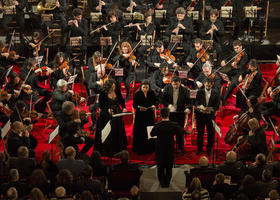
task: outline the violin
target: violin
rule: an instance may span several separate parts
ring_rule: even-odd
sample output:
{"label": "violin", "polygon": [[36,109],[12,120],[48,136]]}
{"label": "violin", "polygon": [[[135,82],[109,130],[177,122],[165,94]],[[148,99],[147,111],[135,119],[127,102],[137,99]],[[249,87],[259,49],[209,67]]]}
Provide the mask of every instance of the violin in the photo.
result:
{"label": "violin", "polygon": [[32,118],[36,118],[40,115],[39,114],[36,110],[30,110],[32,111],[25,110],[21,115],[22,118],[28,118],[28,117]]}
{"label": "violin", "polygon": [[105,58],[100,58],[102,59],[97,59],[96,62],[96,66],[94,67],[99,67],[97,66],[105,64],[105,67],[112,69],[113,67],[113,65],[108,63],[107,63]]}
{"label": "violin", "polygon": [[237,64],[241,59],[243,55],[244,57],[244,51],[240,52],[236,57],[234,63],[233,68],[237,69],[238,68]]}
{"label": "violin", "polygon": [[67,62],[68,61],[62,61],[64,62],[60,64],[59,69],[64,70],[64,69],[68,71],[69,70],[69,66]]}
{"label": "violin", "polygon": [[[40,66],[41,72],[37,72],[36,75],[37,76],[39,76],[41,74],[43,76],[45,76],[47,74],[49,67],[45,66],[42,66],[41,68]],[[35,71],[40,68],[36,66],[34,70]]]}
{"label": "violin", "polygon": [[9,100],[9,95],[7,91],[2,90],[1,93],[1,99],[4,100]]}
{"label": "violin", "polygon": [[251,74],[246,74],[245,78],[244,79],[239,85],[239,87],[242,86],[242,89],[246,90],[250,85],[253,80],[255,76],[258,72],[258,70],[254,70],[256,71],[249,73]]}
{"label": "violin", "polygon": [[25,93],[30,94],[32,93],[32,87],[30,85],[26,84],[25,83],[22,87],[22,89]]}
{"label": "violin", "polygon": [[2,52],[0,53],[9,53],[9,57],[7,57],[13,60],[15,60],[17,55],[16,51],[10,51],[6,48],[3,48]]}
{"label": "violin", "polygon": [[170,84],[171,82],[172,76],[173,78],[173,73],[169,72],[168,74],[163,77],[163,83],[166,84]]}
{"label": "violin", "polygon": [[209,54],[207,54],[205,49],[203,47],[199,52],[198,51],[196,55],[197,59],[201,59],[201,60],[204,64],[207,60],[211,59],[210,58]]}
{"label": "violin", "polygon": [[160,57],[164,57],[167,63],[170,64],[174,63],[176,59],[171,53],[168,49],[164,49],[163,53],[160,53]]}
{"label": "violin", "polygon": [[233,0],[227,0],[223,6],[228,6],[232,1]]}
{"label": "violin", "polygon": [[[85,110],[81,110],[79,111],[75,109],[74,110],[74,111],[70,117],[72,120],[78,119],[82,120],[86,120],[88,115]],[[91,133],[89,132],[84,131],[80,126],[79,126],[76,133],[75,132],[74,137],[84,137],[89,135]]]}
{"label": "violin", "polygon": [[280,86],[278,86],[272,90],[272,98],[276,96],[274,95],[277,95],[280,91]]}
{"label": "violin", "polygon": [[104,84],[105,82],[106,84],[106,82],[109,78],[109,77],[106,73],[101,79],[100,77],[100,82]]}

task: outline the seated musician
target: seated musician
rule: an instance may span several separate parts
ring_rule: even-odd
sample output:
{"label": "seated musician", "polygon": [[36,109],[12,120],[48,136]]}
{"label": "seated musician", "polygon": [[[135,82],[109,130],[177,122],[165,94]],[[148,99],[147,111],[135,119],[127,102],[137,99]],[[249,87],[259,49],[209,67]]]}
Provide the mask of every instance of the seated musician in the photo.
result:
{"label": "seated musician", "polygon": [[123,1],[119,1],[118,6],[119,4],[119,9],[124,12],[130,12],[132,13],[137,10],[139,11],[141,9],[141,5],[139,4],[138,3],[136,0],[132,1],[134,0],[121,0]]}
{"label": "seated musician", "polygon": [[101,88],[108,79],[109,78],[107,74],[106,73],[106,69],[104,65],[100,65],[95,68],[96,70],[94,74],[93,72],[90,76],[88,83],[88,87],[91,95],[95,95],[100,93]]}
{"label": "seated musician", "polygon": [[[52,5],[52,1],[48,0],[40,0],[41,6],[43,7],[39,8],[43,10],[45,14],[51,14],[53,18],[52,21],[49,22],[42,20],[42,31],[44,35],[48,35],[48,29],[52,22],[57,22],[59,25],[61,29],[61,39],[60,43],[61,47],[64,47],[65,45],[66,30],[67,26],[65,15],[66,9],[66,0],[57,0],[55,3],[55,5]],[[53,9],[47,9],[49,8],[45,6],[47,5],[50,7],[55,8]]]}
{"label": "seated musician", "polygon": [[27,47],[28,49],[28,57],[34,58],[42,56],[43,58],[41,62],[38,64],[46,64],[45,51],[45,44],[40,40],[42,39],[39,32],[34,32],[32,36],[32,38],[29,42]]}
{"label": "seated musician", "polygon": [[202,40],[200,38],[196,38],[193,42],[194,46],[193,49],[192,47],[188,56],[185,61],[186,65],[187,63],[187,68],[189,69],[188,76],[190,78],[196,79],[201,71],[202,71],[202,66],[206,61],[210,59],[210,57],[206,50],[206,49],[203,48]]}
{"label": "seated musician", "polygon": [[[137,29],[139,33],[139,39],[141,39],[141,36],[153,36],[153,34],[156,28],[154,24],[152,22],[153,18],[151,13],[149,12],[144,13],[145,23],[140,25],[138,22],[136,25]],[[142,58],[144,58],[144,55],[148,49],[150,49],[152,45],[152,42],[154,38],[152,37],[151,41],[148,41],[148,44],[146,45],[139,44],[142,45],[138,48],[137,49],[137,54]],[[147,37],[146,38],[147,40]]]}
{"label": "seated musician", "polygon": [[[233,47],[234,51],[232,55],[233,56],[229,63],[228,63],[230,66],[230,70],[226,73],[230,80],[230,85],[222,99],[223,105],[224,105],[227,99],[232,92],[234,90],[238,83],[239,76],[246,72],[246,66],[248,62],[248,58],[247,54],[243,49],[243,47],[241,41],[237,40],[233,42]],[[226,62],[224,59],[221,63],[221,67],[225,67],[227,63]]]}
{"label": "seated musician", "polygon": [[[280,72],[278,72],[272,81],[271,85],[267,90],[268,95],[270,96],[272,100],[264,103],[260,105],[260,111],[267,123],[269,122],[269,117],[274,116],[275,116],[279,117],[280,109]],[[276,120],[272,118],[272,122],[276,121]]]}
{"label": "seated musician", "polygon": [[112,1],[108,0],[90,0],[88,1],[88,5],[89,7],[91,12],[102,12],[102,15],[106,15],[108,12],[108,11],[112,5]]}
{"label": "seated musician", "polygon": [[[149,72],[153,72],[157,70],[160,66],[162,62],[166,60],[167,56],[165,53],[167,50],[166,48],[165,50],[164,43],[161,41],[157,41],[154,46],[155,46],[155,49],[149,53],[147,60],[147,64],[149,68]],[[173,66],[173,68],[177,65],[172,63],[168,65],[168,67],[170,70]]]}
{"label": "seated musician", "polygon": [[[236,96],[236,106],[237,108],[241,108],[243,110],[247,110],[247,107],[246,100],[247,97],[252,96],[254,96],[259,97],[262,91],[262,74],[258,67],[258,64],[256,60],[255,59],[251,59],[249,62],[247,73],[245,76],[240,75],[239,80],[241,83],[239,83],[243,85],[238,87],[241,88],[237,91]],[[245,95],[246,97],[241,93],[243,92]]]}
{"label": "seated musician", "polygon": [[245,17],[244,7],[246,3],[246,1],[230,0],[226,0],[225,3],[229,2],[228,6],[232,6],[232,19],[235,24],[234,32],[233,35],[233,39],[236,40],[241,36],[241,32],[243,29],[243,25]]}
{"label": "seated musician", "polygon": [[[43,75],[43,72],[41,68],[37,69],[36,68],[36,63],[34,59],[30,58],[26,61],[26,63],[20,70],[20,76],[21,80],[26,80],[25,83],[30,85],[32,89],[32,100],[33,102],[37,102],[35,106],[36,110],[40,113],[46,113],[45,109],[46,107],[46,103],[51,97],[51,92],[39,86],[38,82],[41,81],[39,82],[46,80],[52,71],[48,68],[45,75]],[[44,98],[40,101],[39,98],[36,94],[37,93]],[[29,100],[31,100],[31,97],[29,97]]]}
{"label": "seated musician", "polygon": [[[9,43],[11,39],[11,35],[9,33],[8,27],[12,20],[15,20],[17,24],[20,28],[20,40],[23,45],[24,42],[23,37],[22,33],[23,34],[25,30],[25,26],[24,9],[25,9],[27,5],[27,1],[26,0],[16,1],[18,0],[15,0],[11,1],[1,1],[2,6],[3,6],[2,8],[4,11],[2,22],[2,27],[6,36],[6,43]],[[15,7],[14,11],[10,13],[6,12],[5,13],[5,8],[10,6],[14,6]]]}
{"label": "seated musician", "polygon": [[[180,7],[176,9],[176,17],[171,17],[165,34],[171,39],[171,35],[176,35],[174,36],[182,35],[182,45],[186,56],[187,55],[190,53],[189,50],[191,46],[191,39],[193,32],[193,28],[192,19],[186,16],[186,12],[184,8],[182,7]],[[174,44],[171,40],[170,43],[169,48],[171,48]]]}
{"label": "seated musician", "polygon": [[219,18],[218,20],[219,15],[219,11],[215,9],[210,11],[210,18],[207,20],[203,21],[202,26],[199,31],[199,36],[200,34],[201,39],[206,40],[212,40],[213,42],[213,50],[215,50],[217,54],[217,58],[219,62],[222,51],[221,42],[222,42],[222,38],[224,34],[224,27],[222,22]]}
{"label": "seated musician", "polygon": [[195,80],[194,82],[196,87],[199,88],[203,88],[204,86],[205,81],[209,78],[213,79],[213,86],[212,88],[217,90],[218,93],[220,93],[221,81],[218,75],[217,74],[212,72],[212,63],[210,61],[206,61],[203,65],[202,67],[202,71],[199,75]]}
{"label": "seated musician", "polygon": [[6,69],[8,69],[9,65],[11,65],[15,64],[15,60],[19,59],[19,55],[15,55],[14,57],[11,57],[9,51],[8,53],[8,49],[6,48],[4,43],[0,39],[0,60],[1,66],[5,68]]}
{"label": "seated musician", "polygon": [[[0,93],[1,93],[0,100],[0,123],[2,124],[1,127],[3,128],[6,123],[8,122],[9,118],[9,111],[10,111],[9,107],[4,104],[6,104],[8,99],[3,98],[2,93],[5,90],[1,90]],[[10,99],[11,98],[11,94],[8,94],[9,96],[10,97],[6,96]]]}
{"label": "seated musician", "polygon": [[156,96],[159,97],[162,93],[164,90],[165,85],[169,83],[170,82],[167,79],[165,83],[164,78],[164,77],[169,74],[168,65],[166,62],[162,62],[159,68],[159,70],[156,70],[153,75],[151,81],[151,87],[155,92]]}
{"label": "seated musician", "polygon": [[[66,81],[62,79],[59,79],[57,83],[57,88],[54,90],[52,98],[52,110],[55,115],[60,111],[61,111],[63,102],[68,101],[74,101],[73,97],[74,95],[74,91],[72,90],[68,90],[68,85]],[[83,98],[82,96],[79,101],[79,103],[84,102],[85,100],[84,96]]]}
{"label": "seated musician", "polygon": [[[83,61],[86,54],[87,47],[86,43],[87,43],[86,38],[88,34],[88,25],[87,20],[82,17],[82,10],[78,8],[76,8],[72,11],[73,19],[68,20],[68,27],[67,29],[69,34],[68,35],[70,40],[72,36],[73,37],[81,37],[82,41],[79,43],[81,43],[79,47],[81,52],[80,62],[83,66]],[[67,45],[66,48],[69,55],[72,53],[72,47],[70,41],[67,41]]]}
{"label": "seated musician", "polygon": [[248,121],[248,123],[250,130],[247,136],[240,136],[239,140],[234,148],[238,155],[238,160],[245,162],[248,161],[254,162],[255,158],[257,154],[262,153],[266,155],[268,154],[268,151],[266,139],[266,135],[264,129],[260,126],[259,121],[255,118],[253,118]]}
{"label": "seated musician", "polygon": [[72,65],[70,64],[66,61],[66,57],[64,53],[62,52],[58,52],[55,57],[52,63],[48,64],[53,67],[52,68],[53,72],[50,77],[50,88],[55,90],[57,82],[59,79],[65,79],[70,76],[73,70],[72,69]]}
{"label": "seated musician", "polygon": [[85,134],[83,132],[83,127],[88,121],[88,119],[81,119],[81,116],[79,116],[78,112],[75,108],[74,102],[66,101],[62,104],[62,110],[57,113],[56,117],[59,127],[59,135],[65,148],[69,146],[73,146],[78,152],[79,150],[78,145],[76,144],[85,143],[85,145],[80,152],[83,153],[87,153],[87,152],[93,145],[93,139]]}
{"label": "seated musician", "polygon": [[134,67],[137,65],[137,61],[133,60],[131,56],[133,55],[131,45],[127,42],[123,42],[121,45],[121,49],[119,54],[118,55],[114,57],[113,62],[119,61],[119,65],[122,69],[123,67],[123,73],[124,73],[123,77],[119,77],[118,76],[117,81],[119,85],[123,82],[125,83],[126,95],[126,100],[125,98],[126,103],[129,99],[130,93],[130,83],[133,79],[133,75],[132,72],[134,71]]}

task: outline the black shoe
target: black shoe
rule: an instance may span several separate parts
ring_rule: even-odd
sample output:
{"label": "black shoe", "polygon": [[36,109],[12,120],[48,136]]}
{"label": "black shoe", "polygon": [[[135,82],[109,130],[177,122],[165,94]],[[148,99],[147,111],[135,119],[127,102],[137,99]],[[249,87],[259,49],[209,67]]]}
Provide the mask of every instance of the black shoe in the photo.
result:
{"label": "black shoe", "polygon": [[196,151],[196,155],[197,155],[201,154],[201,151]]}

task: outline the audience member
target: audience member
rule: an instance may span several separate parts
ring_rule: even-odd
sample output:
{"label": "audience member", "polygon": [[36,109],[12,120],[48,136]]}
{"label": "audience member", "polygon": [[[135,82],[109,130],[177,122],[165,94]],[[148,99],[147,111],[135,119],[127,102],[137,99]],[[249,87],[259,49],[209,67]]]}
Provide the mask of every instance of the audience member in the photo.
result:
{"label": "audience member", "polygon": [[257,182],[258,186],[258,196],[262,198],[268,198],[270,190],[277,190],[278,186],[278,181],[272,179],[272,172],[270,170],[266,169],[264,169],[262,175],[262,181]]}
{"label": "audience member", "polygon": [[42,158],[39,164],[39,168],[41,168],[44,172],[48,180],[51,180],[49,181],[53,182],[55,181],[55,177],[58,173],[58,169],[54,162],[51,159],[51,155],[50,151],[44,151],[42,154]]}
{"label": "audience member", "polygon": [[244,166],[242,162],[241,161],[237,161],[237,156],[236,152],[232,151],[229,151],[226,155],[226,161],[222,164],[217,167],[218,172],[223,173],[223,174],[231,177],[231,181],[234,182],[236,182],[240,180],[244,177]]}
{"label": "audience member", "polygon": [[272,190],[269,192],[269,196],[270,200],[279,200],[279,192],[278,194],[277,190]]}
{"label": "audience member", "polygon": [[91,163],[90,163],[93,170],[93,173],[95,177],[98,177],[107,176],[108,172],[107,174],[107,166],[103,163],[101,159],[101,155],[99,151],[93,151],[91,155]]}
{"label": "audience member", "polygon": [[71,172],[67,169],[62,169],[58,174],[56,177],[56,187],[62,186],[63,187],[66,189],[66,194],[68,195],[72,195],[75,191],[75,189],[73,183],[73,176]]}
{"label": "audience member", "polygon": [[10,187],[7,191],[7,193],[6,194],[8,199],[11,200],[17,200],[18,198],[18,193],[16,188],[14,187]]}
{"label": "audience member", "polygon": [[262,179],[262,175],[263,171],[266,167],[266,156],[263,154],[259,154],[256,156],[255,163],[253,163],[249,165],[248,166],[245,170],[246,172],[246,174],[252,175],[255,179],[256,180],[258,181]]}
{"label": "audience member", "polygon": [[199,191],[201,198],[199,199],[203,200],[207,200],[211,198],[210,197],[209,193],[206,189],[202,188],[201,183],[199,179],[200,178],[194,177],[196,178],[193,178],[190,184],[189,189],[188,187],[186,191],[184,191],[182,198],[184,200],[188,200],[192,199],[192,193],[195,191]]}
{"label": "audience member", "polygon": [[67,169],[72,173],[73,177],[78,177],[80,176],[85,165],[83,160],[77,160],[75,159],[76,155],[76,151],[72,146],[68,146],[65,150],[65,157],[67,158],[59,160],[57,163],[58,170],[60,171],[63,169]]}
{"label": "audience member", "polygon": [[93,196],[89,190],[86,190],[82,192],[81,195],[80,199],[78,200],[94,200]]}
{"label": "audience member", "polygon": [[[0,177],[6,176],[8,174],[9,168],[9,164],[7,160],[8,160],[7,157],[3,151],[0,151]],[[1,181],[1,177],[0,179]]]}
{"label": "audience member", "polygon": [[41,169],[35,169],[32,174],[30,178],[29,179],[29,189],[30,191],[34,188],[36,187],[40,189],[43,193],[44,195],[48,195],[50,192],[50,186],[47,179],[45,174],[43,170]]}
{"label": "audience member", "polygon": [[66,200],[73,200],[73,198],[71,197],[67,197],[66,195],[66,191],[64,187],[60,186],[55,189],[55,194],[57,198],[55,200],[61,199]]}
{"label": "audience member", "polygon": [[17,152],[18,157],[11,157],[10,160],[9,165],[10,163],[10,169],[18,169],[19,173],[21,178],[26,178],[30,176],[37,165],[36,161],[32,158],[29,158],[29,151],[27,147],[25,146],[20,146],[18,149],[18,154]]}
{"label": "audience member", "polygon": [[241,194],[245,197],[249,198],[247,199],[252,199],[252,200],[257,198],[257,192],[258,194],[256,182],[253,176],[249,175],[246,175],[242,181],[242,183],[238,190],[236,194],[237,195],[239,196]]}
{"label": "audience member", "polygon": [[231,188],[229,184],[225,183],[225,178],[224,174],[220,173],[216,175],[215,180],[212,187],[211,191],[211,195],[212,199],[214,197],[216,193],[221,193],[224,197],[228,199],[232,198],[232,192]]}
{"label": "audience member", "polygon": [[30,195],[31,196],[30,200],[46,200],[45,196],[44,195],[40,189],[35,187],[35,188],[32,189]]}

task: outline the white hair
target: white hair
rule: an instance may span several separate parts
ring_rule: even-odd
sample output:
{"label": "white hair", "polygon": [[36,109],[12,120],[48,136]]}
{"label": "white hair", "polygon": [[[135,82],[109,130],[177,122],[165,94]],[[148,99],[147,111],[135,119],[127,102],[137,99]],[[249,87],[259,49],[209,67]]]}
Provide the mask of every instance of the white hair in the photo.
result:
{"label": "white hair", "polygon": [[59,79],[57,83],[57,87],[62,87],[67,86],[67,81],[66,81],[63,79]]}
{"label": "white hair", "polygon": [[210,68],[208,69],[212,70],[212,63],[210,61],[206,61],[203,65],[202,67],[202,71],[204,68]]}

